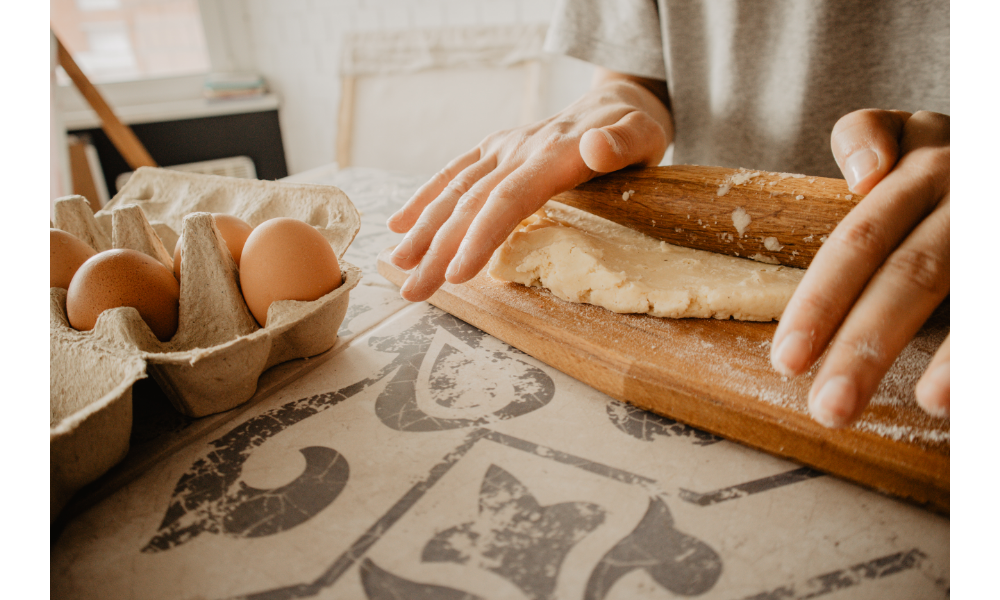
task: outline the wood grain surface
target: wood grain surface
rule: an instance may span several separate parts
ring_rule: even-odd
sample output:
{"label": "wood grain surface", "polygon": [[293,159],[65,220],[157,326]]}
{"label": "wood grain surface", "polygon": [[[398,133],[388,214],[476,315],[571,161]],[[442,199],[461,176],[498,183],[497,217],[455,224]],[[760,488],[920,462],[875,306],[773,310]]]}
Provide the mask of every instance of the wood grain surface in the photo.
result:
{"label": "wood grain surface", "polygon": [[[844,180],[809,176],[725,168],[685,165],[628,169],[600,176],[552,199],[597,215],[673,244],[747,258],[755,255],[794,267],[806,268],[834,227],[863,197],[851,193]],[[734,224],[733,213],[741,207],[751,219],[741,235]],[[767,248],[764,240],[775,238]],[[626,201],[622,195],[634,191]]]}
{"label": "wood grain surface", "polygon": [[[950,421],[927,416],[913,401],[914,384],[949,329],[947,307],[937,312],[897,361],[859,422],[847,430],[829,430],[808,416],[807,397],[816,369],[798,378],[783,378],[770,368],[769,347],[777,323],[757,323],[703,319],[664,319],[643,315],[617,314],[599,307],[564,302],[542,289],[493,280],[484,271],[465,285],[446,284],[431,297],[429,302],[565,373],[615,398],[710,432],[946,513],[950,505]],[[378,271],[395,285],[402,285],[407,275],[387,261],[391,248],[378,257]]]}

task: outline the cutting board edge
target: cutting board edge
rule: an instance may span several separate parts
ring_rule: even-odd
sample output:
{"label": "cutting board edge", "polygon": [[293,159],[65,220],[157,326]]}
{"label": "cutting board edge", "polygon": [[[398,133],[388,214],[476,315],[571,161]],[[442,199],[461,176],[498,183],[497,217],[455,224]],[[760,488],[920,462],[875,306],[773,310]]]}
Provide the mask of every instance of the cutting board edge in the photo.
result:
{"label": "cutting board edge", "polygon": [[[429,303],[475,326],[552,367],[616,399],[782,458],[788,459],[947,515],[950,511],[950,458],[856,430],[830,430],[797,413],[782,413],[779,408],[762,402],[738,408],[714,398],[697,395],[684,387],[635,377],[625,360],[607,360],[598,353],[572,347],[534,333],[523,325],[535,318],[509,306],[505,308],[516,312],[520,319],[505,317],[484,310],[491,302],[490,296],[477,289],[475,279],[463,285],[445,284],[429,299]],[[407,275],[386,260],[387,250],[380,253],[377,262],[379,273],[399,287]],[[738,424],[739,437],[717,426],[725,418]],[[851,458],[864,449],[873,465],[866,465]],[[670,406],[649,399],[650,393],[674,399]],[[894,459],[878,450],[890,445],[902,455]],[[616,387],[608,383],[620,377],[625,385]],[[635,390],[626,390],[631,380]],[[482,273],[476,278],[489,276]]]}

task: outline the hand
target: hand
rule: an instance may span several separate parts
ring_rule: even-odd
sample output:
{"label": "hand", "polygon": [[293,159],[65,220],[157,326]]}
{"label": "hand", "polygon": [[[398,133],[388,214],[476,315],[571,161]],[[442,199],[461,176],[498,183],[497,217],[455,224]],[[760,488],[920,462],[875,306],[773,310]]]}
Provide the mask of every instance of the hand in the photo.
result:
{"label": "hand", "polygon": [[[836,123],[831,136],[831,147],[852,192],[868,195],[840,222],[816,256],[782,316],[773,341],[771,358],[774,369],[789,376],[803,373],[831,346],[809,394],[809,409],[814,419],[827,427],[845,427],[862,413],[889,367],[932,312],[949,294],[950,282],[950,117],[938,113],[862,110],[846,115]],[[937,352],[916,387],[917,402],[935,417],[948,415],[950,407],[950,336]]]}
{"label": "hand", "polygon": [[540,208],[549,198],[601,174],[633,165],[658,165],[674,135],[666,102],[666,83],[597,69],[591,90],[562,112],[542,122],[490,135],[474,149],[454,160],[419,189],[411,199],[386,222],[390,230],[399,233],[408,232],[391,256],[392,262],[404,271],[416,267],[401,288],[401,295],[410,302],[428,299],[444,282],[461,283],[473,278],[488,262],[492,254],[522,220]]}

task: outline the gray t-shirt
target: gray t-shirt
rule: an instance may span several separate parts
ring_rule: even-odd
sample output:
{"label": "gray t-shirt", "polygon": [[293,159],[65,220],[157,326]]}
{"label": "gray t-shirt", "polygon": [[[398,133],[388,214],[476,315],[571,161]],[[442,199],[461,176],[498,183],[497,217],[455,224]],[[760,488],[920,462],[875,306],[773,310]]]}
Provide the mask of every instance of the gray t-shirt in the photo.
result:
{"label": "gray t-shirt", "polygon": [[950,113],[949,2],[926,0],[789,0],[759,1],[689,0],[560,0],[546,40],[546,50],[572,56],[616,71],[667,81],[675,130],[674,163],[739,167],[842,177],[830,151],[830,134],[838,118],[862,107]]}

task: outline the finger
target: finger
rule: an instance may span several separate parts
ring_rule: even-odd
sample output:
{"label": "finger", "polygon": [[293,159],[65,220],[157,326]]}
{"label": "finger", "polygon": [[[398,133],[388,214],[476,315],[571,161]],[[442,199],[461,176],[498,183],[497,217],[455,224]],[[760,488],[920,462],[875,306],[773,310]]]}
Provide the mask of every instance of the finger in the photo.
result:
{"label": "finger", "polygon": [[894,168],[900,155],[900,141],[905,125],[911,114],[901,111],[891,111],[867,109],[849,113],[837,121],[831,134],[831,150],[852,192],[866,194]]}
{"label": "finger", "polygon": [[950,204],[946,199],[928,218],[924,220],[888,259],[866,288],[836,336],[810,390],[809,406],[813,419],[828,427],[843,427],[858,417],[867,405],[883,377],[903,349],[938,305],[948,295],[950,278]]}
{"label": "finger", "polygon": [[451,161],[448,165],[436,174],[422,186],[416,192],[399,210],[387,219],[387,228],[396,233],[405,233],[411,229],[427,206],[438,197],[445,188],[450,183],[463,171],[481,159],[481,149],[477,147]]}
{"label": "finger", "polygon": [[797,375],[805,371],[819,356],[873,274],[916,225],[949,193],[950,151],[937,122],[921,119],[912,120],[913,131],[904,134],[902,149],[907,153],[894,171],[889,175],[843,219],[820,249],[784,311],[774,337],[771,357],[774,368],[785,375]]}
{"label": "finger", "polygon": [[621,118],[615,124],[586,131],[580,139],[580,154],[587,166],[592,170],[599,173],[607,173],[633,165],[655,166],[660,162],[667,148],[667,136],[661,125],[644,111],[632,111]]}
{"label": "finger", "polygon": [[950,413],[950,333],[935,355],[917,384],[915,393],[918,404],[929,414],[936,417],[948,417]]}
{"label": "finger", "polygon": [[390,257],[391,263],[404,270],[410,269],[418,264],[430,246],[438,231],[451,215],[460,198],[496,167],[495,158],[490,157],[479,161],[465,169],[450,181],[437,198],[423,209],[416,224],[410,228],[408,233],[400,242]]}
{"label": "finger", "polygon": [[494,170],[480,180],[466,193],[462,195],[445,223],[440,227],[416,269],[411,273],[401,288],[401,294],[404,299],[411,301],[421,301],[427,299],[444,283],[446,270],[460,245],[468,225],[486,202],[491,192],[515,167],[511,164]]}
{"label": "finger", "polygon": [[506,239],[522,220],[536,211],[553,196],[592,178],[597,174],[586,166],[575,149],[567,147],[564,152],[543,156],[533,157],[503,180],[490,195],[488,201],[469,226],[463,242],[447,272],[447,280],[452,283],[462,283],[471,279],[488,263],[493,253]]}

